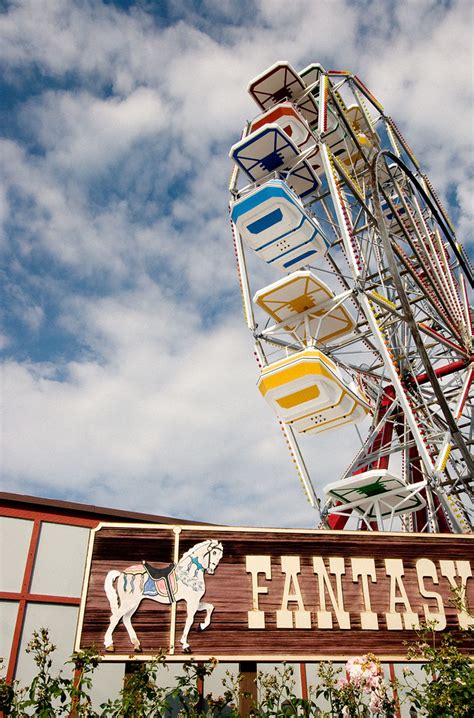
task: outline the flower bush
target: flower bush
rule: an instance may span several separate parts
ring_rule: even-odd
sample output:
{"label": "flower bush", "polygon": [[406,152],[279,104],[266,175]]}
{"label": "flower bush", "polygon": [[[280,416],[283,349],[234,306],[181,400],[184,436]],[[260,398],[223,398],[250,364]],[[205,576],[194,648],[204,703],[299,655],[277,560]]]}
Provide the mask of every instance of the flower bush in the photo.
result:
{"label": "flower bush", "polygon": [[393,685],[386,685],[381,664],[376,656],[371,653],[349,659],[344,668],[345,676],[338,677],[340,670],[336,671],[331,664],[321,664],[319,671],[321,685],[317,692],[318,695],[323,695],[330,705],[330,711],[325,714],[329,716],[342,716],[346,718],[353,718],[369,714],[388,717],[395,716],[397,707],[397,695]]}
{"label": "flower bush", "polygon": [[[284,664],[271,673],[261,672],[257,674],[257,699],[250,711],[250,715],[266,718],[345,718],[394,718],[397,714],[397,696],[403,694],[411,715],[430,718],[471,718],[474,701],[474,672],[469,659],[461,653],[448,636],[442,637],[438,645],[435,632],[426,628],[416,643],[408,648],[408,658],[422,662],[423,680],[416,679],[412,671],[407,670],[404,680],[396,684],[386,680],[379,659],[371,653],[349,659],[342,670],[329,663],[320,664],[317,685],[306,699],[295,695],[295,683],[292,667]],[[134,670],[127,674],[119,696],[102,704],[98,712],[93,707],[90,695],[93,674],[101,659],[93,650],[71,656],[68,674],[52,672],[52,654],[56,651],[46,628],[35,632],[26,650],[32,654],[37,667],[36,675],[28,687],[22,687],[15,681],[11,686],[0,678],[0,718],[26,718],[32,716],[51,718],[66,716],[77,718],[239,718],[238,704],[241,691],[241,677],[226,673],[221,696],[202,695],[198,687],[199,682],[211,675],[218,662],[214,660],[204,664],[191,660],[184,663],[182,675],[175,679],[174,685],[165,687],[160,673],[168,669],[163,654],[151,661],[135,663]]]}
{"label": "flower bush", "polygon": [[434,631],[432,635],[423,634],[422,639],[408,648],[408,658],[422,661],[422,669],[424,676],[422,680],[417,679],[411,670],[405,670],[405,683],[407,696],[419,715],[426,716],[435,716],[439,718],[471,718],[474,713],[474,670],[471,660],[460,652],[448,635],[441,638],[438,646]]}
{"label": "flower bush", "polygon": [[[346,664],[347,678],[341,680],[340,690],[343,698],[348,691],[350,697],[357,696],[360,706],[365,706],[364,698],[367,697],[369,711],[376,715],[391,715],[395,713],[395,699],[388,696],[388,691],[384,681],[383,671],[379,660],[372,653],[350,659]],[[352,715],[348,710],[345,706],[346,714]],[[359,715],[358,710],[353,715]]]}

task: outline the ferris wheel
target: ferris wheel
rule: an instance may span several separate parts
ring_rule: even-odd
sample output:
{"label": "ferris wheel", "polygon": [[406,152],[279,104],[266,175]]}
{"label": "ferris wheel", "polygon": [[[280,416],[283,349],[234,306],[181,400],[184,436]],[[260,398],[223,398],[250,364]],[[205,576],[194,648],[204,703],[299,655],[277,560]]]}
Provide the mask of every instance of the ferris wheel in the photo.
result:
{"label": "ferris wheel", "polygon": [[[470,532],[472,528],[474,463],[472,317],[469,301],[474,272],[440,200],[393,120],[354,73],[329,71],[314,63],[298,73],[288,62],[277,62],[250,82],[248,89],[261,113],[245,127],[240,140],[231,147],[230,214],[246,323],[254,338],[254,351],[261,371],[257,388],[276,414],[309,501],[320,512],[322,526],[339,529],[353,526],[370,530],[397,529],[422,532]],[[351,425],[361,440],[350,464],[318,497],[311,479],[311,469],[302,451],[302,436],[308,435],[323,448],[326,432],[347,432]]]}

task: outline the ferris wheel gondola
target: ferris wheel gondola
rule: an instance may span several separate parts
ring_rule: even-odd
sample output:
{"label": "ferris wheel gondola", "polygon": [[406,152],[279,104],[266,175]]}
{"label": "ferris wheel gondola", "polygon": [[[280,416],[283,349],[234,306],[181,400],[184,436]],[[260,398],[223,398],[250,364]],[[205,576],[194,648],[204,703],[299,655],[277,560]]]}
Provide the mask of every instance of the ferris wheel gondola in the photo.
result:
{"label": "ferris wheel gondola", "polygon": [[[258,387],[277,415],[310,502],[320,510],[323,525],[339,529],[353,521],[370,529],[392,526],[395,516],[404,530],[468,532],[472,524],[473,478],[472,313],[468,298],[473,279],[470,263],[434,190],[393,120],[357,77],[347,72],[328,72],[316,63],[299,73],[286,62],[276,63],[250,83],[249,91],[264,112],[250,123],[230,153],[235,165],[230,184],[232,226],[247,323],[255,338],[255,351],[261,370]],[[318,434],[362,421],[367,430],[360,449],[338,481],[330,484],[325,505],[317,496],[297,437],[301,434]],[[286,276],[256,291],[253,303],[249,251]],[[265,312],[264,328],[256,313]]]}

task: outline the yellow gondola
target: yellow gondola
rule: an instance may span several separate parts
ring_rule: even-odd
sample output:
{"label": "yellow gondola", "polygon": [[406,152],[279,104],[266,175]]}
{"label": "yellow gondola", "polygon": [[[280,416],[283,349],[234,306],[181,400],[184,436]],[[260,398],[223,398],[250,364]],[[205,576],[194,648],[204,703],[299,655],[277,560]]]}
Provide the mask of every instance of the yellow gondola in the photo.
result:
{"label": "yellow gondola", "polygon": [[281,419],[292,426],[297,432],[312,434],[334,429],[346,424],[362,421],[370,410],[367,400],[353,383],[349,384],[342,378],[334,362],[318,350],[312,348],[303,350],[263,368],[258,384],[259,391]]}
{"label": "yellow gondola", "polygon": [[253,301],[274,319],[277,324],[281,324],[285,330],[291,332],[309,343],[312,338],[321,343],[326,344],[332,342],[353,331],[355,324],[349,313],[343,304],[347,294],[336,296],[329,287],[309,270],[299,270],[260,290],[255,295]]}

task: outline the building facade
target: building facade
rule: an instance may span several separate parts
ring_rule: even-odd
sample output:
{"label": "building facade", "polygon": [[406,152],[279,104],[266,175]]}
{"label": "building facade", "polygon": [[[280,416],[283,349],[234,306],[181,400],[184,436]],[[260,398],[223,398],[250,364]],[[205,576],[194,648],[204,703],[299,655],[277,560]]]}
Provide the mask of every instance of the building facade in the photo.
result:
{"label": "building facade", "polygon": [[[144,524],[186,524],[190,522],[168,517],[124,511],[8,493],[0,493],[0,654],[3,658],[3,669],[8,681],[18,680],[21,686],[28,686],[37,671],[32,655],[25,650],[35,629],[48,628],[52,642],[57,646],[53,658],[53,670],[72,671],[72,666],[66,663],[73,652],[90,532],[101,522],[116,522]],[[120,663],[101,663],[94,674],[92,697],[94,710],[99,710],[100,704],[106,700],[117,696],[122,686],[127,665]],[[201,688],[204,693],[222,694],[222,680],[227,670],[236,673],[243,670],[248,689],[253,686],[256,670],[273,671],[277,664],[266,663],[250,665],[234,663],[219,665]],[[318,663],[305,662],[293,664],[295,694],[307,697],[317,682]],[[383,666],[386,678],[400,677],[405,664],[388,663]],[[172,686],[176,675],[181,671],[180,663],[170,664],[164,676],[164,684]],[[405,704],[400,715],[408,717],[410,706]]]}
{"label": "building facade", "polygon": [[[87,505],[0,492],[0,655],[3,659],[3,669],[8,681],[17,680],[24,686],[28,686],[37,671],[32,656],[25,651],[34,631],[46,626],[56,647],[53,657],[53,670],[62,668],[73,652],[90,531],[103,521],[134,523],[188,523],[179,519],[110,509]],[[117,695],[122,685],[125,666],[120,664],[101,664],[97,670],[94,681],[93,698],[96,709],[106,699]]]}

